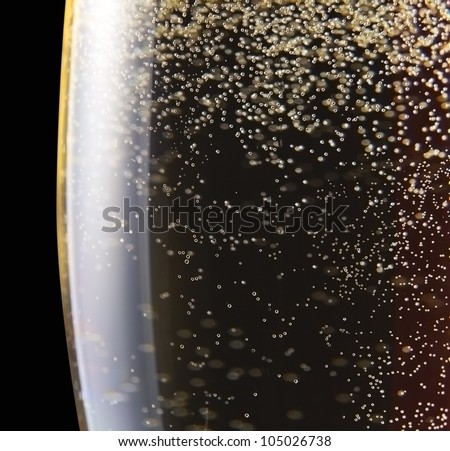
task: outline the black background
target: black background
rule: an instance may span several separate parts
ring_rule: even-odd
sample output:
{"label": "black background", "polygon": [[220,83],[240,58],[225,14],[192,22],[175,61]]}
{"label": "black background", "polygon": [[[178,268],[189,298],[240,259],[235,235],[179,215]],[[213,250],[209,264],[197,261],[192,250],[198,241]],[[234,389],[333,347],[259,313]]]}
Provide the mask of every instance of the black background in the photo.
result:
{"label": "black background", "polygon": [[[25,130],[14,132],[17,138],[25,147],[16,149],[11,168],[22,168],[20,172],[24,187],[22,192],[17,190],[14,196],[21,206],[26,206],[25,211],[15,209],[14,221],[8,224],[8,235],[15,239],[4,245],[9,257],[3,262],[7,265],[6,278],[2,299],[7,308],[2,317],[3,329],[0,350],[2,357],[0,380],[2,391],[2,413],[1,430],[77,430],[78,426],[70,376],[64,329],[58,271],[56,233],[56,172],[59,87],[64,7],[64,0],[56,2],[40,2],[20,12],[20,17],[27,16],[19,29],[27,34],[23,36],[27,49],[10,41],[15,60],[11,65],[13,71],[7,71],[13,78],[10,88],[14,93],[14,86],[22,86],[8,116],[12,128],[17,124],[17,118],[26,119],[27,126]],[[17,158],[17,152],[24,158]]]}

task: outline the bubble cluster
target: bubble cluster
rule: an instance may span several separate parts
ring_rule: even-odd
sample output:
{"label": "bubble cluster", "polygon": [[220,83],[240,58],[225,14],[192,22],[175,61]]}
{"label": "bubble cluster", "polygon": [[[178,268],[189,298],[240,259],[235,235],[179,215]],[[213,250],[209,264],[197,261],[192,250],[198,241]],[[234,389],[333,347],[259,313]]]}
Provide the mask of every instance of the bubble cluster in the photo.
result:
{"label": "bubble cluster", "polygon": [[[299,211],[309,205],[321,205],[330,194],[336,203],[348,204],[347,233],[323,233],[269,234],[261,230],[249,236],[238,232],[202,233],[172,229],[152,240],[152,316],[156,316],[156,348],[143,342],[138,349],[145,353],[159,352],[162,421],[168,428],[193,430],[221,428],[244,430],[264,428],[269,420],[262,413],[271,407],[279,428],[448,429],[449,300],[450,180],[449,149],[450,103],[449,99],[450,21],[444,0],[308,0],[300,2],[285,0],[188,1],[165,0],[150,8],[144,1],[136,10],[132,55],[142,63],[135,76],[136,94],[130,106],[137,119],[129,136],[149,135],[151,147],[136,150],[151,155],[149,174],[130,174],[130,181],[158,207],[168,204],[173,198],[194,199],[200,204],[224,207],[259,205],[268,198],[279,205],[294,205]],[[121,401],[114,393],[109,395],[111,402]]]}

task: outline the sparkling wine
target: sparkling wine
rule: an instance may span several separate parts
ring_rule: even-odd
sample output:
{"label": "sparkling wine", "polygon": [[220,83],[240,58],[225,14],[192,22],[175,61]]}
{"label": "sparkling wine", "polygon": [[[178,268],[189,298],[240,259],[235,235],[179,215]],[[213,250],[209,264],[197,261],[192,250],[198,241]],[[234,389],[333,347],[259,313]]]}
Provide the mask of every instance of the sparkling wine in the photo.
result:
{"label": "sparkling wine", "polygon": [[96,430],[325,430],[448,429],[449,313],[449,102],[448,93],[450,13],[444,1],[233,0],[227,1],[72,0],[67,5],[62,83],[59,171],[59,229],[61,269],[67,334],[81,427]]}

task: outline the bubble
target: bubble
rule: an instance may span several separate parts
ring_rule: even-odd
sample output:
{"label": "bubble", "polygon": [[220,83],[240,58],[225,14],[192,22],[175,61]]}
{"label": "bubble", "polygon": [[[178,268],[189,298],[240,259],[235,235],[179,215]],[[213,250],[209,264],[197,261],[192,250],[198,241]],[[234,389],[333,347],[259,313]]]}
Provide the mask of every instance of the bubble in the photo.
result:
{"label": "bubble", "polygon": [[132,383],[122,383],[120,386],[120,390],[126,393],[132,393],[138,391],[138,387],[136,384]]}
{"label": "bubble", "polygon": [[189,380],[191,386],[192,385],[194,387],[204,387],[206,384],[205,380],[201,378],[193,378]]}
{"label": "bubble", "polygon": [[332,365],[338,367],[345,367],[350,364],[349,363],[348,359],[341,357],[337,357],[333,359],[332,360]]}
{"label": "bubble", "polygon": [[227,374],[227,379],[234,381],[235,381],[241,378],[244,374],[244,370],[241,368],[232,368]]}
{"label": "bubble", "polygon": [[168,383],[171,379],[171,375],[167,373],[159,373],[157,376],[159,381],[162,383]]}
{"label": "bubble", "polygon": [[337,395],[336,396],[336,401],[343,404],[346,404],[351,402],[351,398],[349,394],[345,393],[341,393]]}
{"label": "bubble", "polygon": [[191,338],[192,337],[192,333],[190,330],[186,329],[181,329],[176,332],[176,333],[178,337],[185,339]]}
{"label": "bubble", "polygon": [[240,340],[231,340],[229,343],[229,347],[236,350],[240,350],[246,347],[246,343],[244,341]]}
{"label": "bubble", "polygon": [[112,391],[103,394],[103,399],[113,405],[127,401],[129,398],[127,397],[129,396],[124,393]]}
{"label": "bubble", "polygon": [[226,364],[222,361],[217,359],[213,359],[208,362],[208,366],[215,369],[223,368],[225,365]]}
{"label": "bubble", "polygon": [[282,375],[282,379],[287,382],[289,382],[298,383],[298,379],[299,379],[298,375],[295,373],[285,373]]}
{"label": "bubble", "polygon": [[209,357],[209,356],[211,352],[209,348],[207,347],[200,347],[200,346],[196,348],[195,352],[198,356],[206,358]]}
{"label": "bubble", "polygon": [[206,419],[210,420],[214,420],[218,417],[217,413],[208,407],[203,407],[199,409],[199,411],[200,415]]}
{"label": "bubble", "polygon": [[155,351],[155,346],[151,343],[143,343],[145,344],[140,344],[138,347],[139,351],[143,352],[144,353],[154,353]]}
{"label": "bubble", "polygon": [[243,422],[241,420],[237,419],[232,419],[234,420],[229,421],[228,425],[229,423],[230,428],[235,429],[241,429]]}
{"label": "bubble", "polygon": [[286,417],[290,420],[296,421],[300,420],[304,418],[304,414],[301,411],[293,409],[286,412]]}
{"label": "bubble", "polygon": [[262,370],[259,368],[251,368],[248,372],[248,373],[251,377],[258,378],[263,376]]}
{"label": "bubble", "polygon": [[212,329],[216,327],[217,326],[217,322],[213,319],[211,318],[208,318],[201,320],[200,325],[201,323],[201,326],[207,329]]}
{"label": "bubble", "polygon": [[231,327],[233,328],[228,329],[228,333],[229,335],[234,337],[238,337],[243,335],[243,333],[242,329],[235,327]]}
{"label": "bubble", "polygon": [[145,418],[143,421],[143,426],[146,428],[159,428],[161,425],[161,423],[159,419],[153,418]]}

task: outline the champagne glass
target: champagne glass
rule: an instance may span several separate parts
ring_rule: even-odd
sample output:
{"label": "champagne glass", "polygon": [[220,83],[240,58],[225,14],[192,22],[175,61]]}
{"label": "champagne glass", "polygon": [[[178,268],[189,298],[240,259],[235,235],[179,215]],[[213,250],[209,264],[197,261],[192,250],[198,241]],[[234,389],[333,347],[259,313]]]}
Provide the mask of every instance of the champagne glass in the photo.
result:
{"label": "champagne glass", "polygon": [[448,430],[449,294],[449,11],[444,0],[341,0],[68,0],[66,10],[62,75],[58,181],[59,252],[67,337],[81,429],[98,430]]}

